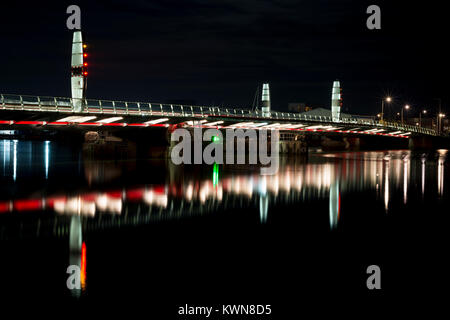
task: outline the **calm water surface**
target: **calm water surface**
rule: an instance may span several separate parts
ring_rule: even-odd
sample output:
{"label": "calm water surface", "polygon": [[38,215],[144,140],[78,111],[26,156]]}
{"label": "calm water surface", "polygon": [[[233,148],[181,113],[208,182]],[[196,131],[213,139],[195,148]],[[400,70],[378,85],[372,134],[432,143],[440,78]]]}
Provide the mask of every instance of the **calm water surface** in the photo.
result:
{"label": "calm water surface", "polygon": [[[449,169],[447,149],[423,154],[405,150],[370,152],[311,153],[308,158],[282,158],[278,174],[271,176],[260,176],[258,168],[242,166],[175,166],[164,160],[97,160],[82,151],[54,142],[0,140],[0,244],[3,255],[2,270],[9,275],[5,285],[9,294],[18,293],[31,297],[56,296],[82,300],[125,297],[138,300],[150,296],[158,307],[175,308],[169,301],[223,303],[223,299],[234,299],[235,303],[248,303],[249,296],[255,298],[255,303],[273,303],[282,296],[285,302],[295,298],[286,288],[318,294],[337,291],[365,292],[366,266],[379,264],[383,271],[383,289],[390,292],[436,285],[448,264],[443,259],[449,210]],[[66,269],[71,263],[81,267],[81,289],[71,291],[66,288]],[[29,273],[30,265],[38,271],[39,278]]]}

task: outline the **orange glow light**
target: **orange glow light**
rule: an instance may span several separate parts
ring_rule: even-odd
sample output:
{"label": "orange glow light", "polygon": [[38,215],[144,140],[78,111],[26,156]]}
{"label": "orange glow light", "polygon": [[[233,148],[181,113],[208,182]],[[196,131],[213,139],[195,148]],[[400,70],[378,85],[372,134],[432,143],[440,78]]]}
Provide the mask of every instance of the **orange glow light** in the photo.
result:
{"label": "orange glow light", "polygon": [[86,246],[85,242],[82,243],[81,258],[80,276],[80,280],[82,289],[85,289],[86,287]]}

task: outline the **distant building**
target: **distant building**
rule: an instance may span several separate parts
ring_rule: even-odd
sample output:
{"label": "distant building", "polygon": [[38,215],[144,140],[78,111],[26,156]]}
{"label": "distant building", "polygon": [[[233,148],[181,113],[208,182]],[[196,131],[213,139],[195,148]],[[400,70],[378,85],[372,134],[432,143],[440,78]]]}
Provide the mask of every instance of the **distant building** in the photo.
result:
{"label": "distant building", "polygon": [[296,112],[300,113],[310,111],[314,108],[305,104],[307,103],[288,103],[288,111],[291,112]]}

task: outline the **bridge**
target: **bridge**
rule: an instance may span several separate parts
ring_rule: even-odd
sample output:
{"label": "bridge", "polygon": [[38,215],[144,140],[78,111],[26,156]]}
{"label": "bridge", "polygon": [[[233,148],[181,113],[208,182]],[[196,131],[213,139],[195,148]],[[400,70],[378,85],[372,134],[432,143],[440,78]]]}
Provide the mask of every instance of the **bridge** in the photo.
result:
{"label": "bridge", "polygon": [[49,97],[22,95],[1,94],[0,109],[0,130],[18,130],[24,126],[53,129],[60,127],[85,128],[113,127],[118,128],[132,127],[141,128],[183,126],[199,126],[205,128],[213,128],[272,129],[284,131],[297,131],[387,136],[401,138],[407,138],[412,135],[420,135],[437,136],[436,130],[393,122],[375,120],[370,118],[354,117],[342,118],[337,121],[330,116],[322,116],[294,113],[255,110],[238,108],[213,107],[157,103],[83,99],[83,106],[81,111],[77,109],[76,99],[65,97]]}
{"label": "bridge", "polygon": [[185,105],[145,102],[134,102],[86,99],[87,74],[87,45],[83,43],[81,30],[76,30],[73,34],[71,62],[71,88],[72,94],[70,98],[1,94],[0,109],[0,130],[13,131],[26,126],[41,129],[57,130],[63,128],[94,130],[133,128],[164,127],[172,129],[179,127],[229,128],[254,129],[267,129],[285,131],[312,132],[359,135],[374,135],[399,138],[408,138],[413,135],[428,136],[438,136],[437,132],[431,129],[393,122],[381,121],[359,116],[345,116],[341,114],[342,99],[340,82],[334,80],[331,95],[331,109],[328,115],[312,115],[308,114],[279,112],[271,110],[270,91],[268,82],[262,85],[261,99],[256,108],[246,109],[230,107],[202,106]]}

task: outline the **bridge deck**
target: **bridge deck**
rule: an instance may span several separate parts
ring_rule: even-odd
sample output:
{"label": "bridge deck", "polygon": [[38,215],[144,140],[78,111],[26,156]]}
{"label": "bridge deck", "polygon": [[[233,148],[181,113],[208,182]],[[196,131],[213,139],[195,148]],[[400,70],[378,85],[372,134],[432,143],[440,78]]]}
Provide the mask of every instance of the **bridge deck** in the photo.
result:
{"label": "bridge deck", "polygon": [[[371,119],[354,117],[341,119],[340,122],[333,122],[331,117],[306,115],[299,113],[289,113],[272,111],[269,116],[263,116],[261,111],[256,110],[233,108],[196,106],[171,104],[132,102],[103,100],[83,99],[83,110],[76,111],[72,98],[48,97],[1,94],[0,110],[16,111],[39,114],[46,114],[50,113],[84,115],[94,115],[99,116],[103,115],[110,116],[140,118],[140,123],[118,123],[114,121],[109,123],[95,120],[92,125],[122,126],[131,125],[139,126],[140,125],[147,126],[150,119],[154,117],[175,118],[185,118],[195,120],[200,120],[208,118],[217,118],[226,120],[242,122],[247,121],[260,121],[275,129],[287,130],[292,129],[284,124],[288,122],[293,123],[293,127],[300,123],[309,123],[328,124],[323,128],[345,126],[346,131],[356,131],[361,128],[349,129],[353,127],[363,126],[366,131],[370,127],[374,131],[391,131],[396,134],[410,134],[437,135],[436,130],[393,122],[382,122]],[[6,125],[19,124],[27,125],[38,124],[61,124],[71,121],[57,121],[61,119],[52,119],[37,121],[18,121],[10,119],[0,119],[0,124]],[[277,127],[273,124],[278,121],[284,123]],[[142,117],[149,118],[146,122],[142,122]],[[76,121],[80,124],[89,125],[87,121],[81,123]],[[320,129],[319,125],[316,129]]]}

